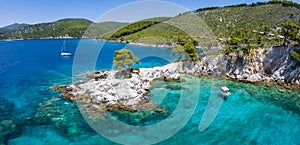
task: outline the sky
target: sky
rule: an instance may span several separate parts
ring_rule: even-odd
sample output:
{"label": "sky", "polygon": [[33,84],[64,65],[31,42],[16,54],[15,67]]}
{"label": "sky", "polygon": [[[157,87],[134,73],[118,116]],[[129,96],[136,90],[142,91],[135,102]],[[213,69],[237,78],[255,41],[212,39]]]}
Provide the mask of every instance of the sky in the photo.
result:
{"label": "sky", "polygon": [[[157,0],[84,0],[0,0],[1,9],[0,10],[0,27],[6,26],[15,23],[21,23],[34,24],[44,22],[50,22],[65,18],[85,18],[95,22],[104,21],[115,21],[130,22],[155,16],[174,16],[180,13],[190,10],[194,10],[200,8],[214,6],[221,6],[244,3],[250,3],[260,1],[266,1],[264,0],[245,0],[241,1],[237,0],[163,0],[165,1]],[[295,1],[299,2],[300,0]]]}

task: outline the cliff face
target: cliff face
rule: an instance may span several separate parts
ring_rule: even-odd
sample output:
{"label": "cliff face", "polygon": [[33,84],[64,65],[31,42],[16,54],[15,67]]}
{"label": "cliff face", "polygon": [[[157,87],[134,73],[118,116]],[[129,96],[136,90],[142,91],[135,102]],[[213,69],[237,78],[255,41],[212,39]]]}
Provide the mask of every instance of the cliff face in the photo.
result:
{"label": "cliff face", "polygon": [[256,50],[253,56],[244,57],[240,54],[235,54],[227,56],[223,55],[211,56],[206,56],[202,58],[200,62],[196,63],[192,70],[197,74],[213,75],[226,74],[227,77],[243,81],[256,82],[265,81],[270,82],[287,83],[296,84],[300,85],[300,62],[298,62],[290,56],[290,52],[295,49],[300,49],[299,47],[275,47],[269,48]]}

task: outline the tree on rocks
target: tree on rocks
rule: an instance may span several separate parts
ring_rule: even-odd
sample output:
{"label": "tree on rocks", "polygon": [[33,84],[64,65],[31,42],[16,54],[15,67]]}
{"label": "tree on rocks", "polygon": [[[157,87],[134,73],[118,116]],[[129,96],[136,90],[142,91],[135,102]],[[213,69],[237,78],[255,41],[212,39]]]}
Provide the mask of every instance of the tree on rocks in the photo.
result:
{"label": "tree on rocks", "polygon": [[194,42],[192,41],[188,42],[184,45],[183,50],[184,48],[184,50],[190,58],[194,61],[196,61],[198,58],[198,56],[196,52],[196,48]]}
{"label": "tree on rocks", "polygon": [[132,67],[134,63],[139,63],[139,59],[133,54],[131,50],[126,49],[123,49],[115,51],[114,57],[113,64],[119,71],[120,69],[120,73],[123,75],[127,75],[128,77],[129,73],[129,71]]}

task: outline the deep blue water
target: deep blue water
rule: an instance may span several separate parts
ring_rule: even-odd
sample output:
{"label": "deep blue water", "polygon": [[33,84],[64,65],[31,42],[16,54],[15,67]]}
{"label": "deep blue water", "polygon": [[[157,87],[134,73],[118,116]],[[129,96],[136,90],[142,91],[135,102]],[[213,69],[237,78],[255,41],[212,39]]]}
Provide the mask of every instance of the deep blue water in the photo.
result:
{"label": "deep blue water", "polygon": [[[1,110],[0,115],[0,143],[9,144],[81,144],[115,144],[100,136],[91,129],[81,116],[76,106],[77,104],[60,99],[59,94],[49,89],[52,85],[72,84],[72,78],[79,76],[72,76],[73,60],[80,40],[75,40],[71,39],[66,41],[67,50],[72,52],[74,55],[70,57],[63,57],[59,55],[63,40],[35,40],[13,41],[0,41],[0,106]],[[274,86],[268,87],[260,85],[256,85],[201,77],[194,79],[200,82],[200,88],[182,97],[187,97],[194,93],[199,94],[199,100],[193,116],[181,130],[169,139],[158,144],[300,144],[299,136],[300,130],[300,95],[298,91],[283,89],[287,92],[278,91],[278,86]],[[125,47],[132,50],[134,54],[140,58],[142,63],[134,67],[150,67],[163,65],[173,60],[170,49],[161,49],[149,47],[134,46],[118,43],[109,42],[107,43],[90,39],[81,40],[80,45],[83,46],[87,57],[81,60],[89,59],[89,52],[103,47],[93,68],[96,69],[112,69],[112,60],[115,50],[121,49]],[[198,127],[199,123],[207,104],[209,96],[216,90],[211,90],[212,82],[225,83],[231,90],[232,95],[228,100],[224,102],[216,118],[208,129],[203,132],[199,132]],[[194,87],[174,82],[167,83],[158,81],[154,83],[154,88],[151,92],[150,98],[154,100],[160,100],[163,93],[167,97],[161,101],[161,105],[165,107],[170,112],[174,111],[182,91],[173,85],[180,86],[183,90]],[[145,112],[137,112],[134,114],[124,112],[116,115],[124,121],[129,120],[131,124],[140,124],[141,120],[145,120],[144,125],[148,122],[152,122],[156,123],[171,114],[159,115],[160,114],[145,115]],[[84,71],[92,71],[91,67],[87,67]],[[185,109],[189,109],[188,105]]]}
{"label": "deep blue water", "polygon": [[[63,40],[49,40],[36,40],[14,41],[0,41],[0,96],[5,100],[14,104],[13,110],[15,111],[12,115],[18,118],[26,117],[34,111],[35,106],[43,100],[49,99],[53,94],[49,92],[49,87],[58,84],[70,84],[72,81],[72,68],[74,55],[70,57],[66,57],[60,56],[61,47],[62,47]],[[112,69],[112,60],[114,55],[114,51],[125,47],[133,50],[134,54],[138,56],[144,53],[148,54],[151,53],[164,54],[164,58],[170,61],[172,60],[170,53],[171,49],[159,49],[147,47],[130,46],[126,46],[126,44],[97,41],[92,39],[84,39],[80,42],[88,49],[98,49],[102,48],[97,61],[97,65],[94,66],[94,69]],[[149,67],[162,65],[168,63],[167,60],[157,58],[152,56],[148,56],[141,59],[141,67]],[[66,40],[67,50],[75,54],[77,46],[80,41],[79,39],[72,40]]]}

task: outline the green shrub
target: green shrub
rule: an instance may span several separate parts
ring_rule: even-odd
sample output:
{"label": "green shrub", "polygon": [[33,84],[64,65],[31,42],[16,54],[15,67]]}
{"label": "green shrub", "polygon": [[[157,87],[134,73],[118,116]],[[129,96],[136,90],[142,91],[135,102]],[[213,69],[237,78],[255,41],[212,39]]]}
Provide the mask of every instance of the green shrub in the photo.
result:
{"label": "green shrub", "polygon": [[293,50],[291,53],[292,58],[296,59],[299,63],[300,61],[300,50]]}

